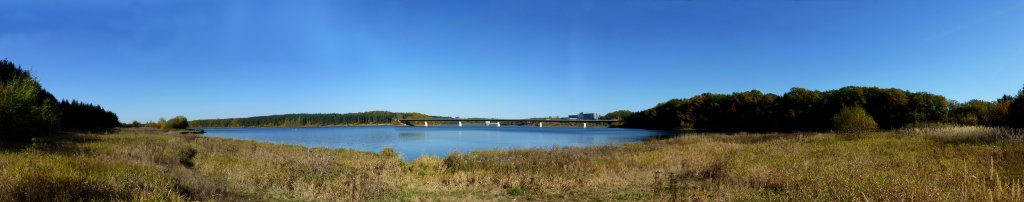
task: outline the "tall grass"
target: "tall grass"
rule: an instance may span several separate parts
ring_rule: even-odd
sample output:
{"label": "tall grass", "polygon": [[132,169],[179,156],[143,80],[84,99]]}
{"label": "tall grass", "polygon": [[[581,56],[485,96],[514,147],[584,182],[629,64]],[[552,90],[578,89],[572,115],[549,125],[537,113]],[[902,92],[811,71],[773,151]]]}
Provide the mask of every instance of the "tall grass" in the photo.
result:
{"label": "tall grass", "polygon": [[0,201],[135,200],[180,201],[203,200],[283,200],[306,201],[423,200],[429,201],[474,200],[643,200],[666,201],[699,200],[845,201],[906,200],[933,201],[1024,201],[1024,142],[1020,141],[1022,131],[994,128],[945,126],[872,133],[853,140],[826,133],[733,134],[696,134],[615,146],[567,147],[453,153],[445,157],[426,156],[404,163],[389,149],[378,154],[343,149],[335,150],[203,137],[156,130],[133,129],[105,135],[79,134],[66,139],[49,141],[25,150],[0,152],[0,195]]}
{"label": "tall grass", "polygon": [[110,135],[80,134],[65,140],[56,140],[54,144],[40,146],[23,151],[7,151],[0,153],[0,183],[0,201],[103,200],[186,201],[199,200],[296,200],[305,201],[328,200],[364,200],[384,197],[388,193],[394,193],[395,181],[400,161],[396,158],[383,158],[372,153],[347,150],[333,150],[201,137],[148,129],[133,129]]}
{"label": "tall grass", "polygon": [[473,192],[477,195],[538,200],[582,200],[599,199],[642,200],[843,200],[905,200],[956,201],[986,199],[998,201],[1022,201],[1021,181],[1024,168],[1024,145],[1008,134],[1020,134],[1010,130],[992,129],[995,133],[978,134],[973,137],[991,140],[977,144],[963,144],[945,141],[936,137],[961,135],[952,131],[936,130],[926,136],[892,132],[867,134],[862,139],[850,140],[831,134],[750,134],[740,135],[712,134],[690,135],[663,140],[614,146],[579,148],[558,148],[475,152],[467,155],[454,153],[441,161],[425,158],[412,161],[414,165],[441,164],[434,166],[421,166],[417,169],[437,168],[431,175],[409,175],[407,182],[415,185],[405,192],[422,194],[414,197],[459,197]]}
{"label": "tall grass", "polygon": [[1003,128],[979,126],[943,125],[933,125],[925,127],[909,127],[897,131],[901,133],[934,138],[937,140],[950,143],[990,143],[1002,141],[1019,143],[1024,141],[1024,129],[1016,128]]}

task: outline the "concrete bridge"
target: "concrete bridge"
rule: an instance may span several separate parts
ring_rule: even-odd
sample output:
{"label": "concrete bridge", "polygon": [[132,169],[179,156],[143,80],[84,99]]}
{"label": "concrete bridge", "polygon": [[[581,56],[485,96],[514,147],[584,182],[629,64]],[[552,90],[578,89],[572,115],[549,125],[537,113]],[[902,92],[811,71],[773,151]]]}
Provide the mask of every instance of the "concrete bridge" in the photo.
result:
{"label": "concrete bridge", "polygon": [[608,123],[623,122],[618,120],[577,120],[557,119],[553,120],[535,119],[400,119],[399,121],[408,126],[416,126],[411,123],[418,122],[423,122],[423,127],[429,126],[429,122],[457,122],[459,127],[463,127],[463,122],[484,122],[486,126],[494,125],[501,128],[501,122],[522,122],[531,123],[535,122],[539,124],[539,127],[543,127],[543,122],[558,123],[583,123],[583,127],[586,128],[588,123]]}

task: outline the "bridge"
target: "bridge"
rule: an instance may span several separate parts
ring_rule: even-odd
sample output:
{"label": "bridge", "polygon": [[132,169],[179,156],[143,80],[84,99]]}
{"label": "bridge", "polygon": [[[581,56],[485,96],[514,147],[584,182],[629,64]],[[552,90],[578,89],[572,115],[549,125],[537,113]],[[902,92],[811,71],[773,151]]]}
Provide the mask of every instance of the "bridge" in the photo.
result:
{"label": "bridge", "polygon": [[607,123],[609,124],[619,122],[623,122],[618,120],[581,120],[559,119],[552,120],[538,119],[399,119],[400,122],[408,126],[414,126],[412,122],[423,122],[423,127],[429,126],[428,122],[458,122],[458,126],[462,127],[464,122],[484,122],[486,126],[494,125],[501,128],[501,122],[515,122],[538,123],[539,127],[543,127],[543,122],[562,123],[583,123],[583,127],[586,128],[588,123]]}

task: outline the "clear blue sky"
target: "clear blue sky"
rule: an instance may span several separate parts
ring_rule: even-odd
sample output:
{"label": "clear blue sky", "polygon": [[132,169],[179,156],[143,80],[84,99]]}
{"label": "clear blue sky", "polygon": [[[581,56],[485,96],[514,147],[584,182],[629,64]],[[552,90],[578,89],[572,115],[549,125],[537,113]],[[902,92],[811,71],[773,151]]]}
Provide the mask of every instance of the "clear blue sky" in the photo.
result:
{"label": "clear blue sky", "polygon": [[782,94],[792,87],[826,90],[851,85],[890,87],[941,94],[955,100],[993,100],[1021,89],[1024,78],[1024,1],[993,1],[745,0],[726,1],[706,0],[496,0],[438,1],[433,0],[243,1],[156,0],[120,1],[75,1],[9,0],[0,2],[0,55],[31,70],[56,97],[96,103],[119,114],[122,122],[145,121],[182,114],[194,119],[241,117],[289,113],[361,112],[371,110],[412,111],[445,116],[518,118],[565,115],[582,111],[602,113],[620,109],[642,110],[669,99],[689,97],[704,92],[724,93],[754,89]]}

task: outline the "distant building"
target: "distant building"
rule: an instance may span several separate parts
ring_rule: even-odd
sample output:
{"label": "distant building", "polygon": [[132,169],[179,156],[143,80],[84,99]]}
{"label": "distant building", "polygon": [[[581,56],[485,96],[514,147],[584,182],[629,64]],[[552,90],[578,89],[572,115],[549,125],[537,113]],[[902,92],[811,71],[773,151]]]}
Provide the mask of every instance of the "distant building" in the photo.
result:
{"label": "distant building", "polygon": [[594,113],[582,113],[582,112],[576,115],[568,115],[567,119],[578,120],[597,120],[597,115]]}

